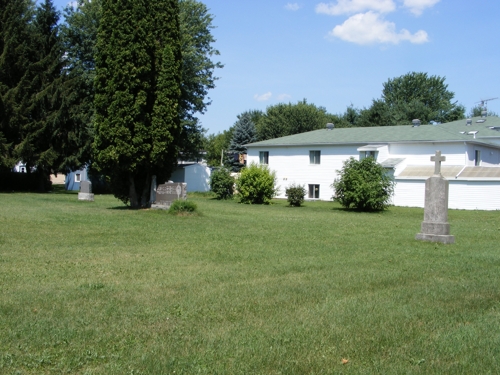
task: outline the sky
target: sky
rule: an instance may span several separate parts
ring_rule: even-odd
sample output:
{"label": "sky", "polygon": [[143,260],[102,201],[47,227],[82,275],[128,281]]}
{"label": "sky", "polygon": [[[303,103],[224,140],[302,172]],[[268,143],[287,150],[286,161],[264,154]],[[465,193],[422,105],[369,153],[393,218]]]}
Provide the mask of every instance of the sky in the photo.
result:
{"label": "sky", "polygon": [[[329,113],[342,114],[350,104],[357,108],[369,107],[374,99],[380,99],[384,81],[412,72],[421,72],[444,77],[449,90],[455,93],[455,100],[466,107],[467,112],[481,100],[500,97],[500,2],[496,0],[342,0],[322,2],[318,0],[203,0],[214,17],[212,33],[216,40],[214,46],[221,54],[214,58],[225,66],[215,71],[217,77],[216,86],[208,95],[212,102],[205,114],[197,116],[209,135],[229,129],[237,120],[237,116],[247,110],[265,110],[269,106],[281,103],[296,103],[305,99],[310,103],[326,108]],[[500,114],[500,99],[487,101],[488,109]],[[61,10],[68,0],[54,0],[54,4]]]}

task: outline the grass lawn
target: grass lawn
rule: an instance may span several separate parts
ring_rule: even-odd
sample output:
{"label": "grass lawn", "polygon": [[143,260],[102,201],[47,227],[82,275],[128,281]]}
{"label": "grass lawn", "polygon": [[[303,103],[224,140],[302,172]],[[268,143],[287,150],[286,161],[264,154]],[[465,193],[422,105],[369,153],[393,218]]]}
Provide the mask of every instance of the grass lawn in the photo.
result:
{"label": "grass lawn", "polygon": [[253,206],[195,196],[189,198],[198,204],[199,216],[173,216],[159,210],[128,211],[113,196],[96,196],[94,203],[78,202],[76,194],[0,194],[0,374],[394,374],[500,374],[500,212],[450,210],[449,218],[456,245],[446,245],[415,241],[423,216],[423,209],[394,207],[383,213],[349,213],[330,202],[306,202],[303,208],[289,208],[283,200],[269,206]]}

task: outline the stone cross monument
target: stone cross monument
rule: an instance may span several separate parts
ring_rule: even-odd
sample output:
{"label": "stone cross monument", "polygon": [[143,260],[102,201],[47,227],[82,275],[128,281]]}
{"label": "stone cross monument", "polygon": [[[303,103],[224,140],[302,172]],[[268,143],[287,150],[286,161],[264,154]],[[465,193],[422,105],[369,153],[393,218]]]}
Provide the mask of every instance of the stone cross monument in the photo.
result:
{"label": "stone cross monument", "polygon": [[421,233],[416,234],[416,239],[419,240],[451,244],[455,242],[454,236],[450,234],[450,226],[448,222],[448,207],[449,183],[441,174],[441,162],[445,161],[446,157],[441,155],[441,151],[436,151],[435,155],[431,157],[431,161],[435,161],[435,167],[434,174],[426,180],[425,187],[425,195],[424,220],[421,224]]}

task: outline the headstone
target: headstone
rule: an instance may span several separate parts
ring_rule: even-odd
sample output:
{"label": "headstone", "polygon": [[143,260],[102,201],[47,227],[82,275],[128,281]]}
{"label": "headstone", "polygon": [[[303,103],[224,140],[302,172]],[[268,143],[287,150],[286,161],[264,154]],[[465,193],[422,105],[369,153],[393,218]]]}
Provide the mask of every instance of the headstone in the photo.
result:
{"label": "headstone", "polygon": [[92,183],[89,181],[85,180],[80,182],[80,190],[78,194],[78,200],[81,201],[94,201],[94,195],[92,192]]}
{"label": "headstone", "polygon": [[156,196],[155,201],[151,204],[151,208],[156,209],[169,209],[172,202],[176,200],[181,199],[185,200],[187,195],[187,183],[180,183],[166,182],[168,183],[158,185],[156,189]]}
{"label": "headstone", "polygon": [[431,157],[431,161],[435,161],[435,168],[434,175],[426,179],[425,188],[424,220],[421,224],[421,233],[416,234],[416,239],[419,240],[451,244],[455,242],[454,236],[450,234],[450,226],[448,222],[448,209],[449,183],[441,174],[441,162],[445,161],[447,157],[441,156],[441,151],[436,151],[436,155]]}

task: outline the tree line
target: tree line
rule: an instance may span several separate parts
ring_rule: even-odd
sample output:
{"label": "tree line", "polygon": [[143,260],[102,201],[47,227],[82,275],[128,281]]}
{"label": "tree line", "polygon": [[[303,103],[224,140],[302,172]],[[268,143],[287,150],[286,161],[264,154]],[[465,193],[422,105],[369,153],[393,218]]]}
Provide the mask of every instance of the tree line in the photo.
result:
{"label": "tree line", "polygon": [[19,160],[26,164],[28,174],[36,174],[41,188],[46,187],[50,173],[65,173],[89,165],[106,175],[116,196],[135,207],[144,206],[149,198],[150,175],[156,174],[161,178],[167,178],[181,154],[186,159],[202,149],[203,131],[196,115],[205,111],[210,103],[206,98],[207,92],[215,86],[214,70],[223,66],[213,59],[220,53],[212,46],[215,41],[211,33],[213,17],[204,4],[195,0],[163,0],[140,2],[125,0],[78,0],[77,4],[64,8],[64,21],[50,0],[45,0],[38,5],[32,0],[0,0],[0,172],[10,171]]}
{"label": "tree line", "polygon": [[[454,93],[449,90],[444,77],[430,75],[420,72],[410,72],[399,77],[389,79],[384,83],[380,99],[373,99],[370,107],[359,109],[350,104],[342,114],[329,114],[324,107],[319,107],[310,103],[305,99],[296,103],[280,104],[269,106],[265,111],[251,110],[238,115],[235,124],[227,130],[217,134],[212,134],[205,138],[205,147],[208,163],[213,166],[219,166],[223,164],[234,171],[238,171],[243,166],[233,155],[245,152],[245,144],[324,128],[327,123],[333,123],[338,128],[405,125],[412,124],[412,119],[419,119],[422,124],[435,123],[444,123],[465,118],[465,107],[454,100]],[[473,107],[467,116],[477,116],[481,114],[481,106]],[[225,152],[229,157],[221,157]]]}

